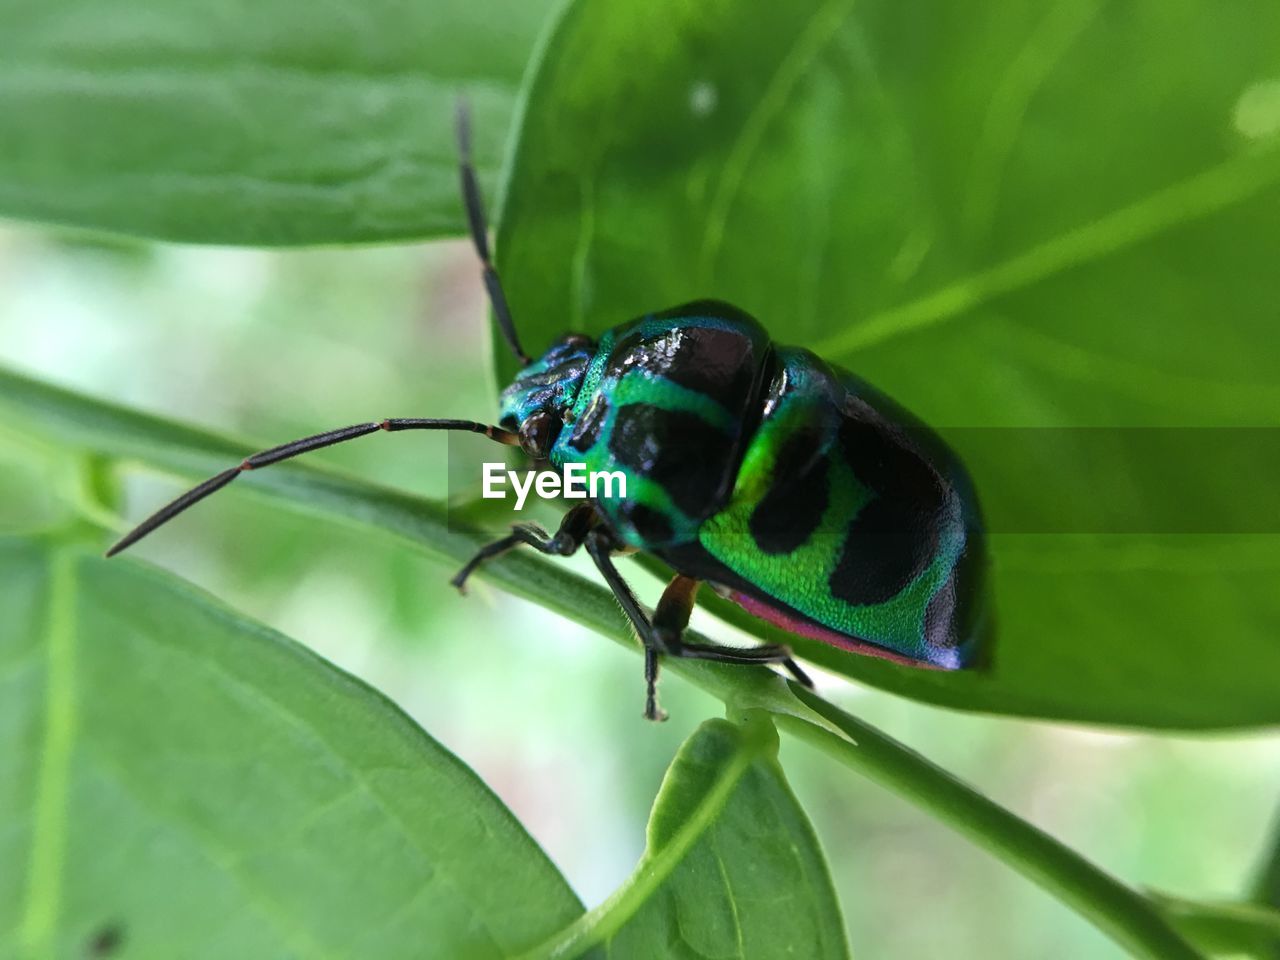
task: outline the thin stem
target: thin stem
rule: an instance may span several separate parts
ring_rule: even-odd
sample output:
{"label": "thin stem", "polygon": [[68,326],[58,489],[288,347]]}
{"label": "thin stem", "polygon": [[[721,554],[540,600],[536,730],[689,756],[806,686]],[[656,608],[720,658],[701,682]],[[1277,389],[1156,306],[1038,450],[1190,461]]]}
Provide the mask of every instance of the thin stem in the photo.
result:
{"label": "thin stem", "polygon": [[646,850],[632,875],[606,900],[538,946],[519,956],[516,960],[564,960],[580,956],[592,947],[613,937],[643,906],[680,864],[696,843],[722,812],[737,785],[752,763],[765,752],[771,741],[772,733],[767,720],[761,717],[738,728],[741,735],[733,752],[717,773],[711,787],[671,839],[656,850]]}
{"label": "thin stem", "polygon": [[[1250,894],[1251,899],[1254,903],[1273,908],[1280,908],[1280,810],[1276,810],[1265,852],[1258,866]],[[1259,949],[1258,956],[1273,960],[1280,960],[1280,929],[1272,931],[1272,938]]]}
{"label": "thin stem", "polygon": [[1265,854],[1257,869],[1256,875],[1251,892],[1251,897],[1254,902],[1280,908],[1280,809],[1275,816]]}
{"label": "thin stem", "polygon": [[1212,954],[1245,955],[1260,958],[1274,958],[1280,945],[1280,911],[1254,903],[1207,902],[1184,899],[1153,892],[1151,896],[1179,931]]}
{"label": "thin stem", "polygon": [[854,743],[796,717],[777,717],[779,728],[819,749],[844,765],[885,786],[980,845],[1079,913],[1137,957],[1153,960],[1203,960],[1203,956],[1180,936],[1149,900],[1036,827],[1008,811],[910,749],[801,688],[795,688],[798,697],[853,739]]}

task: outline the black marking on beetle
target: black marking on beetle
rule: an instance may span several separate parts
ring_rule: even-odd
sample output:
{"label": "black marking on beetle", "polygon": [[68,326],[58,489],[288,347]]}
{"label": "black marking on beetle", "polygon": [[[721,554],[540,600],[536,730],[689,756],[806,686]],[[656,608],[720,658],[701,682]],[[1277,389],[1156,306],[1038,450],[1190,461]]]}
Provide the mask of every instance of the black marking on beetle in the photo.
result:
{"label": "black marking on beetle", "polygon": [[636,369],[665,378],[682,387],[709,397],[727,399],[730,410],[743,402],[751,389],[759,359],[752,339],[740,332],[712,327],[693,327],[672,330],[659,336],[643,338],[639,330],[622,339],[612,354],[618,361],[611,364],[611,371],[620,375]]}
{"label": "black marking on beetle", "polygon": [[603,393],[597,393],[579,420],[575,425],[567,445],[581,453],[586,453],[596,444],[610,409],[609,401]]}
{"label": "black marking on beetle", "polygon": [[817,530],[828,505],[829,495],[829,459],[825,453],[823,432],[817,425],[799,427],[784,441],[779,450],[773,476],[769,488],[748,519],[750,532],[761,552],[773,555],[791,553],[807,541]]}
{"label": "black marking on beetle", "polygon": [[898,594],[921,573],[932,556],[917,537],[916,517],[912,507],[895,498],[874,500],[863,508],[848,529],[837,566],[829,578],[829,586],[833,595],[853,605],[868,605],[884,603]]}
{"label": "black marking on beetle", "polygon": [[886,425],[878,421],[845,419],[840,428],[839,440],[847,461],[856,476],[875,496],[849,524],[838,562],[828,581],[833,595],[853,605],[869,605],[887,602],[915,580],[932,563],[938,543],[938,526],[946,495],[942,482],[933,467],[908,446],[905,437],[892,434]]}
{"label": "black marking on beetle", "polygon": [[704,519],[720,507],[719,496],[734,446],[734,438],[695,414],[681,410],[667,410],[650,404],[634,403],[618,408],[608,443],[611,452],[618,463],[659,483],[683,513],[696,520]]}
{"label": "black marking on beetle", "polygon": [[[730,305],[714,301],[698,301],[650,315],[647,320],[676,320],[681,324],[657,335],[638,325],[618,341],[610,351],[609,373],[618,376],[637,369],[667,379],[680,386],[721,401],[730,413],[742,411],[753,400],[759,368],[771,347],[769,336],[756,320]],[[713,324],[717,321],[731,321],[736,329]]]}
{"label": "black marking on beetle", "polygon": [[628,501],[621,510],[622,517],[632,526],[636,533],[650,543],[667,543],[674,537],[674,530],[668,518],[662,513],[644,504]]}

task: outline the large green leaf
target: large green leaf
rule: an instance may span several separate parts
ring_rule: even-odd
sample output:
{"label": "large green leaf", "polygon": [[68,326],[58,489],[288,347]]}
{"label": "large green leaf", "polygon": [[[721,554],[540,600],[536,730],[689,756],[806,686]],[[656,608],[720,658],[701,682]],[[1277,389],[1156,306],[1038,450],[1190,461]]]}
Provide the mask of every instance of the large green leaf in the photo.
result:
{"label": "large green leaf", "polygon": [[[804,813],[792,793],[773,750],[755,757],[710,825],[659,888],[608,943],[610,958],[701,960],[710,957],[733,957],[750,960],[845,958],[849,955],[840,910],[821,850]],[[699,810],[748,734],[726,721],[708,721],[683,745],[667,774],[652,811],[643,869],[662,854]]]}
{"label": "large green leaf", "polygon": [[[940,674],[854,657],[814,642],[793,641],[806,658],[885,688],[953,706],[1095,721],[1188,726],[1277,721],[1280,670],[1280,537],[1249,491],[1272,481],[1224,466],[1202,434],[1135,464],[1124,428],[1280,426],[1280,275],[1273,263],[1280,239],[1280,6],[1260,0],[1229,5],[1151,0],[1116,5],[1084,0],[917,6],[878,0],[792,3],[623,0],[603,6],[577,2],[566,12],[533,81],[506,194],[497,257],[529,349],[569,327],[595,332],[647,311],[713,295],[758,315],[781,342],[799,342],[860,373],[930,422],[948,431],[974,468],[989,517],[999,521],[993,541],[998,646],[990,673]],[[1012,525],[1019,499],[1044,493],[1099,506],[1114,495],[1139,505],[1171,499],[1172,527]],[[1013,428],[1005,448],[1031,438],[1047,456],[1037,470],[1008,472],[990,428]]]}
{"label": "large green leaf", "polygon": [[552,0],[503,0],[479,5],[458,0],[413,4],[382,0],[352,4],[186,0],[165,3],[14,0],[0,10],[0,214],[175,240],[259,245],[372,241],[453,234],[463,230],[452,122],[454,99],[465,89],[475,106],[478,162],[490,184],[497,168],[519,81]]}
{"label": "large green leaf", "polygon": [[244,619],[187,585],[133,562],[107,562],[76,547],[35,539],[0,540],[0,861],[0,956],[42,958],[89,956],[92,944],[122,943],[136,957],[501,957],[535,943],[582,912],[567,884],[509,813],[474,775],[379,695],[278,634]]}
{"label": "large green leaf", "polygon": [[806,817],[792,794],[776,758],[777,734],[767,714],[748,710],[739,726],[719,719],[706,722],[686,741],[668,770],[650,817],[646,850],[632,876],[603,903],[519,959],[574,957],[601,943],[613,960],[664,958],[699,960],[715,957],[768,960],[779,957],[843,958],[849,955],[841,916],[823,856]]}

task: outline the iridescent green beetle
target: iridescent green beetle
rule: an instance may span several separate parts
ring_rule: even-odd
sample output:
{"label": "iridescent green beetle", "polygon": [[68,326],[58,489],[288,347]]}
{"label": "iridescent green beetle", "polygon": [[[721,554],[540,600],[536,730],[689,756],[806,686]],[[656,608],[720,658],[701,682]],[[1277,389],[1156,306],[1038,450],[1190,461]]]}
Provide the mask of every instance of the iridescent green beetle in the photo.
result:
{"label": "iridescent green beetle", "polygon": [[[460,589],[478,564],[522,544],[561,557],[585,547],[635,628],[645,648],[646,718],[663,719],[655,694],[661,656],[782,665],[802,682],[810,682],[782,644],[742,648],[681,641],[702,581],[754,614],[795,634],[848,650],[927,668],[957,669],[982,663],[988,641],[984,540],[977,501],[963,465],[939,438],[881,393],[804,349],[775,345],[757,320],[727,304],[710,300],[675,307],[606,331],[597,343],[580,334],[566,334],[535,360],[523,351],[489,252],[486,225],[470,155],[467,113],[458,116],[462,187],[470,228],[500,331],[524,367],[502,394],[498,426],[463,420],[392,419],[333,430],[255,454],[163,507],[114,545],[107,555],[119,552],[246,471],[380,430],[468,430],[520,448],[537,463],[624,473],[627,492],[587,499],[568,511],[554,536],[528,523],[482,549],[451,581]],[[650,618],[613,564],[613,555],[634,550],[651,551],[676,572]]]}

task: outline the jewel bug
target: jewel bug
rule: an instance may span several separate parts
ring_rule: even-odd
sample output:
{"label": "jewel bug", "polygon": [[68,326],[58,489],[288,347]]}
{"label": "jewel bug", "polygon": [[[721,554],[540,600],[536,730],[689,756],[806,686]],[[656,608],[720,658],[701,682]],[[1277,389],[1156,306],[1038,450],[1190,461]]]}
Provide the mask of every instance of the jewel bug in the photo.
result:
{"label": "jewel bug", "polygon": [[[584,547],[640,637],[645,655],[645,717],[663,719],[655,692],[662,656],[782,666],[803,684],[811,683],[784,644],[743,648],[682,640],[701,582],[783,630],[848,650],[919,667],[954,669],[979,665],[987,655],[986,562],[980,510],[964,465],[934,433],[873,387],[802,348],[777,345],[754,317],[726,303],[708,299],[663,310],[606,330],[597,341],[579,333],[564,334],[535,359],[522,346],[490,249],[481,197],[471,158],[468,112],[461,104],[457,116],[461,188],[471,236],[499,332],[523,367],[501,394],[498,424],[452,419],[402,418],[359,424],[317,434],[256,453],[177,498],[130,531],[107,552],[112,557],[247,471],[379,431],[462,430],[520,449],[537,464],[624,472],[628,494],[590,498],[567,510],[554,535],[530,523],[481,548],[451,581],[460,590],[478,565],[523,544],[548,555],[569,556]],[[675,572],[650,617],[614,564],[615,555],[638,550],[653,553]]]}

